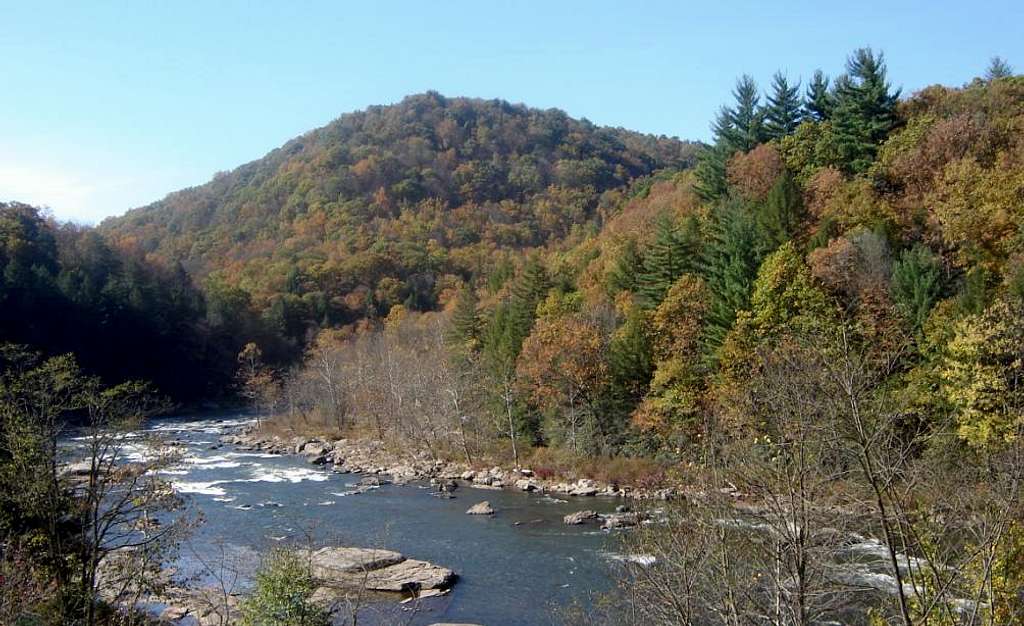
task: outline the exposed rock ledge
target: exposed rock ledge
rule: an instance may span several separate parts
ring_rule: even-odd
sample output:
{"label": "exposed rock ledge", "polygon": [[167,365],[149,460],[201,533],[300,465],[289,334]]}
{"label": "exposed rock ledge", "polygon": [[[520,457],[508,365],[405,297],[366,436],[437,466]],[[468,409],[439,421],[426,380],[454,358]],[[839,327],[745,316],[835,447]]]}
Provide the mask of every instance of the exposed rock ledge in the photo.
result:
{"label": "exposed rock ledge", "polygon": [[426,562],[407,558],[401,554],[390,550],[343,547],[327,547],[314,551],[310,557],[313,574],[321,585],[319,592],[327,593],[333,590],[349,591],[360,588],[371,591],[390,592],[406,592],[417,594],[430,590],[446,590],[454,583],[456,576],[452,570]]}
{"label": "exposed rock ledge", "polygon": [[[221,442],[234,445],[244,450],[257,450],[274,454],[292,454],[305,456],[310,463],[331,466],[336,473],[387,474],[396,482],[407,482],[415,480],[431,480],[438,484],[451,485],[460,480],[477,489],[514,489],[529,492],[569,495],[579,497],[608,496],[638,499],[669,499],[678,495],[674,489],[644,489],[623,485],[607,484],[584,478],[571,482],[540,478],[528,469],[508,469],[497,467],[478,471],[456,461],[434,460],[425,455],[412,452],[396,453],[379,441],[366,439],[341,439],[330,441],[312,437],[282,438],[247,429],[221,436]],[[449,497],[453,488],[442,489]]]}
{"label": "exposed rock ledge", "polygon": [[[452,570],[423,561],[410,559],[395,551],[381,549],[346,547],[325,547],[312,552],[302,551],[303,556],[308,557],[313,575],[318,585],[311,600],[332,610],[338,607],[337,603],[362,592],[381,594],[401,594],[407,597],[428,597],[445,593],[458,578]],[[224,596],[212,588],[190,589],[171,587],[163,597],[153,600],[167,605],[159,620],[166,624],[178,624],[187,619],[201,626],[228,624],[235,624],[240,614],[240,597],[236,595]]]}

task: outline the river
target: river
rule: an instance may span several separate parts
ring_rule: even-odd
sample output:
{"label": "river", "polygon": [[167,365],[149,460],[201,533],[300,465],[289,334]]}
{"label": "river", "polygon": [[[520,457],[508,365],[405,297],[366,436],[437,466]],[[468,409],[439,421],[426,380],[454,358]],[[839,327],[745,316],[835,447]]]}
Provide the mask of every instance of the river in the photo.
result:
{"label": "river", "polygon": [[[181,447],[183,459],[165,475],[204,520],[183,548],[176,566],[183,575],[200,570],[198,555],[207,561],[218,561],[223,553],[250,575],[261,555],[276,546],[308,543],[387,548],[455,570],[459,578],[449,595],[422,600],[415,611],[404,615],[402,623],[466,622],[489,624],[556,624],[557,609],[573,602],[588,603],[592,594],[610,589],[614,564],[624,556],[616,551],[617,535],[591,526],[565,526],[561,517],[584,508],[607,512],[622,502],[611,498],[557,498],[511,491],[482,490],[462,486],[453,500],[435,497],[427,484],[387,485],[358,495],[346,495],[361,478],[310,465],[303,457],[273,455],[240,450],[228,444],[213,450],[222,435],[244,426],[250,419],[238,413],[154,419],[137,435],[158,434]],[[468,516],[466,508],[487,499],[498,512],[492,516]],[[128,452],[141,458],[147,453],[143,444],[130,444]],[[375,621],[371,610],[360,623]]]}

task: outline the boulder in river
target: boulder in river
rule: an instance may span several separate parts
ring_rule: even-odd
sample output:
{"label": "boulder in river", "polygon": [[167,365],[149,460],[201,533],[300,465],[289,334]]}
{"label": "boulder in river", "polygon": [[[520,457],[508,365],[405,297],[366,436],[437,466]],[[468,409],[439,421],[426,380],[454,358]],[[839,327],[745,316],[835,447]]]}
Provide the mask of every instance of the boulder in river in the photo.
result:
{"label": "boulder in river", "polygon": [[312,552],[311,563],[313,574],[323,588],[341,591],[361,588],[372,591],[391,592],[421,591],[433,589],[446,589],[454,582],[455,574],[452,570],[426,562],[407,558],[398,552],[387,550],[344,547],[328,547]]}
{"label": "boulder in river", "polygon": [[325,456],[330,452],[334,450],[332,444],[317,441],[306,443],[302,451],[306,456],[315,457],[320,457]]}
{"label": "boulder in river", "polygon": [[641,513],[631,512],[624,513],[613,513],[602,516],[603,522],[602,528],[608,529],[634,527],[640,524],[643,519]]}
{"label": "boulder in river", "polygon": [[599,516],[595,511],[589,510],[582,510],[564,516],[563,521],[565,525],[579,525],[591,520],[596,520]]}
{"label": "boulder in river", "polygon": [[588,479],[580,479],[575,483],[568,486],[568,494],[575,496],[596,496],[599,491],[597,484],[594,480]]}
{"label": "boulder in river", "polygon": [[515,487],[520,490],[529,492],[542,490],[542,487],[535,481],[531,479],[527,478],[523,478],[515,481]]}
{"label": "boulder in river", "polygon": [[469,515],[493,515],[495,512],[488,501],[483,501],[469,508],[466,512]]}

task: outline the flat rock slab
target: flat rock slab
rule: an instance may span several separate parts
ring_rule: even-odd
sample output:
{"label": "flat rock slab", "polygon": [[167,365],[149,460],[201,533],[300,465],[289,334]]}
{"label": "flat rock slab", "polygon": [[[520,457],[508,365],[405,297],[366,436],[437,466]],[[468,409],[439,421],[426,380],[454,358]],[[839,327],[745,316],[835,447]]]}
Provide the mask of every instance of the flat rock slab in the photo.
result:
{"label": "flat rock slab", "polygon": [[319,577],[328,578],[334,574],[362,573],[377,570],[398,564],[405,560],[404,555],[391,550],[347,547],[325,547],[313,552],[311,559],[314,575]]}
{"label": "flat rock slab", "polygon": [[452,570],[419,560],[409,559],[397,552],[380,549],[329,547],[312,552],[311,559],[313,574],[320,582],[323,588],[340,591],[362,588],[369,591],[394,592],[436,590],[447,589],[455,581],[455,574]]}
{"label": "flat rock slab", "polygon": [[416,590],[443,589],[449,587],[454,577],[454,571],[423,561],[407,559],[400,563],[368,573],[365,578],[364,587],[369,590],[378,591],[399,592],[409,590]]}

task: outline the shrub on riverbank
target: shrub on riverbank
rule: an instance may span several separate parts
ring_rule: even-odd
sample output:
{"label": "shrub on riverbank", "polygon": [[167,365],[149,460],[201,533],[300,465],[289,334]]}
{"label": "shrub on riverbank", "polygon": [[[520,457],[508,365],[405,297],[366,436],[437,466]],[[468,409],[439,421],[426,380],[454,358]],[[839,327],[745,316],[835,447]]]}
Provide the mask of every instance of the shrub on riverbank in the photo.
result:
{"label": "shrub on riverbank", "polygon": [[327,626],[330,622],[329,614],[323,609],[314,604],[311,599],[316,587],[308,560],[289,550],[282,549],[271,552],[264,560],[256,573],[254,588],[242,604],[243,626]]}

